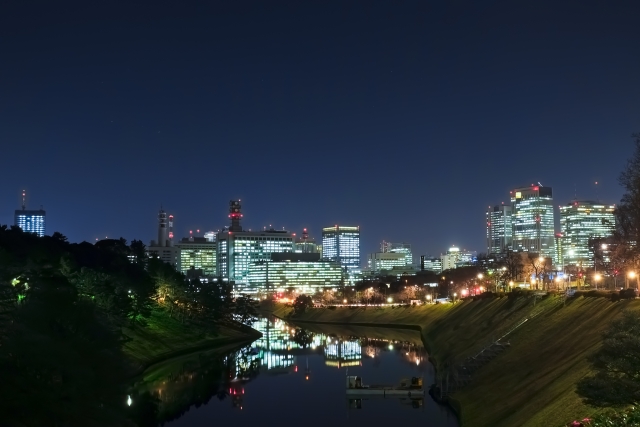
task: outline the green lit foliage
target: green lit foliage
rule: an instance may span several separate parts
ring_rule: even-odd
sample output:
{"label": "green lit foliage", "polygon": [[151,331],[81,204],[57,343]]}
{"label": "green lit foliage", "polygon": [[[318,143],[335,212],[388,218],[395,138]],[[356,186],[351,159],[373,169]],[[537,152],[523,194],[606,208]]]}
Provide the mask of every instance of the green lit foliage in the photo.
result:
{"label": "green lit foliage", "polygon": [[29,278],[29,287],[22,303],[11,312],[12,322],[5,330],[3,344],[0,348],[0,369],[3,373],[0,385],[0,411],[3,421],[11,425],[95,425],[99,426],[116,425],[125,419],[121,398],[124,391],[122,386],[126,373],[126,368],[117,337],[102,321],[93,303],[80,299],[74,285],[53,269],[44,269],[39,272],[32,271]]}
{"label": "green lit foliage", "polygon": [[595,375],[582,379],[577,385],[577,391],[584,399],[586,403],[595,406],[616,406],[640,403],[640,311],[625,311],[621,317],[613,321],[610,326],[603,334],[603,345],[590,359]]}
{"label": "green lit foliage", "polygon": [[129,418],[136,421],[155,418],[153,401],[139,414],[124,405],[126,379],[134,367],[121,350],[133,336],[142,336],[153,328],[146,321],[159,312],[177,313],[182,321],[202,330],[215,330],[219,324],[233,324],[236,316],[248,323],[256,315],[250,302],[241,298],[234,302],[231,293],[232,284],[223,280],[209,284],[188,281],[171,266],[154,259],[147,259],[142,242],[134,240],[129,246],[124,239],[101,240],[94,245],[89,243],[72,244],[60,233],[43,237],[25,233],[20,228],[0,226],[0,370],[2,377],[0,384],[0,425],[45,425],[49,426],[84,425],[100,426],[127,425]]}

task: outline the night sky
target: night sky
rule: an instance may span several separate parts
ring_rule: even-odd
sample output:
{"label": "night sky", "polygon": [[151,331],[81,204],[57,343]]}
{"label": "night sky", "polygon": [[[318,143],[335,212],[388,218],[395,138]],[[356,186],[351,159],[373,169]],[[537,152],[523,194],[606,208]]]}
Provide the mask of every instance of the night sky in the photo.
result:
{"label": "night sky", "polygon": [[0,170],[0,223],[11,224],[23,187],[29,192],[28,207],[47,209],[47,235],[58,230],[75,242],[109,236],[148,241],[156,236],[156,216],[161,203],[176,219],[176,236],[227,226],[228,201],[242,198],[245,229],[271,225],[299,232],[306,226],[319,239],[321,227],[336,224],[361,226],[363,256],[377,249],[381,240],[412,243],[415,255],[440,253],[452,244],[481,252],[485,250],[485,209],[508,199],[509,189],[537,182],[553,187],[556,206],[577,197],[617,204],[623,191],[616,180],[633,148],[630,134],[640,130],[640,1],[425,1],[406,2],[342,1],[183,2],[175,1],[42,2],[4,0],[0,5],[0,141],[3,161]]}

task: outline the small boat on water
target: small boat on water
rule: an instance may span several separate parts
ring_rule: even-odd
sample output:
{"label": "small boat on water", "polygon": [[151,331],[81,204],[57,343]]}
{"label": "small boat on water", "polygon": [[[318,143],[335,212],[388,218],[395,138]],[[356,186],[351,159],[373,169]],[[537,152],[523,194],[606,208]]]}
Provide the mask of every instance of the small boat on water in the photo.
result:
{"label": "small boat on water", "polygon": [[392,396],[424,396],[423,380],[422,377],[413,377],[410,379],[406,378],[401,380],[399,385],[394,386],[390,385],[364,385],[360,376],[346,376],[346,395],[369,395]]}

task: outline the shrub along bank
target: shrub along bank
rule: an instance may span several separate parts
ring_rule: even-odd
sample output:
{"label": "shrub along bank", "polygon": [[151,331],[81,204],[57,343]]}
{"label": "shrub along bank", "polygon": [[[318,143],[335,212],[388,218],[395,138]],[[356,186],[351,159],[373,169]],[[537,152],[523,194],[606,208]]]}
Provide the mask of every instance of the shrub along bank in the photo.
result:
{"label": "shrub along bank", "polygon": [[452,395],[452,405],[458,410],[463,426],[559,426],[575,419],[593,414],[596,410],[586,406],[575,392],[575,383],[589,372],[589,365],[585,358],[601,345],[601,334],[611,321],[625,309],[640,309],[640,301],[580,296],[565,300],[556,296],[537,298],[530,296],[517,298],[497,298],[427,306],[386,308],[360,308],[310,309],[292,318],[292,308],[279,305],[268,307],[276,316],[300,321],[380,325],[416,325],[420,327],[431,358],[439,372],[446,366],[459,363],[469,356],[474,355],[488,343],[509,333],[502,341],[511,343],[510,348],[500,354],[476,372],[470,383]]}

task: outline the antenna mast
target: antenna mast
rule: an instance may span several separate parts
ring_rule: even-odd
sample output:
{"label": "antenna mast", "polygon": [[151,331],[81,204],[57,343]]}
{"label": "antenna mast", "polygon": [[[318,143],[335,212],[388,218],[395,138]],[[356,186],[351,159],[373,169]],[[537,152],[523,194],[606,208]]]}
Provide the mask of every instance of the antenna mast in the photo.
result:
{"label": "antenna mast", "polygon": [[26,190],[23,190],[22,193],[22,202],[21,206],[23,211],[26,210]]}

